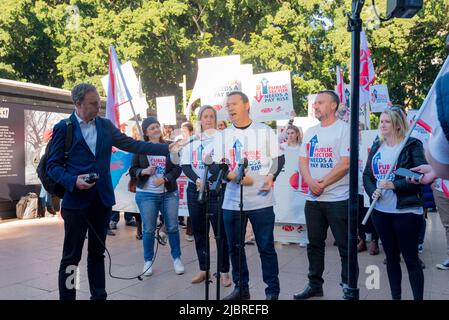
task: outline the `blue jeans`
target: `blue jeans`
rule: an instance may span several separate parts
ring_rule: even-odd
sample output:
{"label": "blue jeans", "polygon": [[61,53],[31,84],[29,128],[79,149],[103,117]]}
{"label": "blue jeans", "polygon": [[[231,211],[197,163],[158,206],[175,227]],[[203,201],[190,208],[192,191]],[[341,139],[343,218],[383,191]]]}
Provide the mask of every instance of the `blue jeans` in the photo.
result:
{"label": "blue jeans", "polygon": [[145,262],[153,260],[154,254],[154,243],[157,219],[159,211],[162,213],[170,245],[172,258],[175,259],[181,257],[180,243],[180,239],[178,227],[178,218],[179,196],[178,190],[171,192],[159,193],[139,192],[136,193],[136,202],[139,208],[143,224],[143,238],[144,258]]}
{"label": "blue jeans", "polygon": [[[118,223],[120,219],[120,212],[118,211],[112,211],[111,220]],[[133,213],[129,212],[125,212],[124,215],[125,221],[127,222],[131,221],[134,215]]]}
{"label": "blue jeans", "polygon": [[[278,295],[280,291],[278,274],[279,272],[277,255],[274,246],[274,238],[273,233],[275,218],[273,207],[262,208],[262,209],[247,211],[243,211],[244,215],[243,228],[245,234],[248,218],[250,220],[253,230],[261,260],[263,280],[267,285],[265,291],[266,295]],[[240,235],[240,212],[231,210],[223,210],[223,216],[232,267],[232,275],[234,284],[239,287],[239,257]],[[249,275],[244,248],[243,247],[242,266],[242,286],[244,290],[249,288]]]}

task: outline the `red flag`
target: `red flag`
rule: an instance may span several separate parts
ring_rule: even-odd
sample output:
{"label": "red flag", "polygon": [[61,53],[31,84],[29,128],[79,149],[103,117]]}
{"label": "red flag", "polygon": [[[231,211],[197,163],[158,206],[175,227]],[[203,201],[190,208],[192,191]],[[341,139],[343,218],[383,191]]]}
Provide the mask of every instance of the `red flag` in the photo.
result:
{"label": "red flag", "polygon": [[344,94],[343,90],[344,86],[343,77],[341,70],[339,66],[336,67],[337,81],[337,92],[340,98],[340,103],[343,104],[345,100],[344,99]]}
{"label": "red flag", "polygon": [[360,100],[359,105],[367,104],[369,103],[370,85],[375,81],[376,77],[374,66],[371,57],[371,51],[369,50],[365,32],[362,29],[361,34],[360,62]]}
{"label": "red flag", "polygon": [[114,50],[113,45],[109,49],[109,58],[108,87],[106,109],[106,116],[117,128],[121,128],[119,107],[129,101],[127,97],[123,82],[120,76],[120,64]]}
{"label": "red flag", "polygon": [[448,180],[440,179],[441,181],[441,185],[443,193],[449,198],[449,182]]}
{"label": "red flag", "polygon": [[418,113],[418,115],[420,114],[418,121],[417,119],[417,124],[424,128],[427,132],[432,133],[433,129],[438,123],[438,118],[436,104],[436,94],[435,85],[438,79],[443,75],[449,72],[449,57],[448,57],[442,67],[429,92]]}

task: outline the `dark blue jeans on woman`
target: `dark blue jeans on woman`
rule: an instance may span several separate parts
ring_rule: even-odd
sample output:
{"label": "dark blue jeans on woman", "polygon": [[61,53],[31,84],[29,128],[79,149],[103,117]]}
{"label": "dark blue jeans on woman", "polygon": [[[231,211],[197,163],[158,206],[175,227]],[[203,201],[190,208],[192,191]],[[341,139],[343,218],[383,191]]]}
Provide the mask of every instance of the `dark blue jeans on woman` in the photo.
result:
{"label": "dark blue jeans on woman", "polygon": [[401,300],[401,287],[402,273],[400,263],[400,254],[402,253],[409,275],[409,279],[413,294],[415,300],[423,300],[424,276],[418,256],[418,240],[423,221],[422,215],[410,213],[394,214],[381,212],[374,209],[372,215],[373,222],[382,242],[383,247],[387,258],[387,271],[393,300]]}

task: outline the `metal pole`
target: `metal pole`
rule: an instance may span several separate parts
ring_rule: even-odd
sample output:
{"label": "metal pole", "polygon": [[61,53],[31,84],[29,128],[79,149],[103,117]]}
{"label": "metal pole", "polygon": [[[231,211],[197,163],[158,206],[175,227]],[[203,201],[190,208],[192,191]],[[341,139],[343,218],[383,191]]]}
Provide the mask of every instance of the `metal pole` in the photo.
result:
{"label": "metal pole", "polygon": [[243,290],[243,285],[242,281],[243,275],[243,258],[244,242],[245,244],[244,237],[244,228],[243,197],[243,185],[241,181],[240,182],[240,202],[239,206],[240,210],[239,219],[239,231],[240,235],[239,242],[239,299],[242,300]]}
{"label": "metal pole", "polygon": [[221,232],[222,225],[221,222],[222,218],[221,205],[221,181],[218,181],[217,186],[214,191],[217,193],[217,210],[215,214],[216,215],[217,231],[215,239],[217,244],[217,260],[216,283],[216,300],[220,300],[220,288],[221,268],[223,262],[221,255],[223,250],[227,250],[227,248],[223,248],[221,239],[224,236]]}
{"label": "metal pole", "polygon": [[186,75],[183,75],[183,113],[185,112],[187,101],[187,90]]}
{"label": "metal pole", "polygon": [[[206,222],[206,228],[205,232],[206,236],[205,250],[206,266],[205,270],[206,274],[205,283],[205,300],[209,300],[209,289],[210,281],[209,277],[210,265],[210,242],[209,244],[210,239],[209,235],[210,231],[210,217],[209,208],[210,210],[209,203],[210,192],[209,188],[208,181],[207,179],[204,181],[205,185],[205,210],[206,214],[205,218]],[[207,173],[205,174],[206,178],[207,178]]]}
{"label": "metal pole", "polygon": [[349,183],[349,194],[348,227],[348,283],[344,290],[344,299],[349,300],[359,300],[359,289],[357,288],[358,276],[357,245],[358,209],[358,178],[359,132],[359,89],[360,59],[360,34],[362,26],[362,22],[360,18],[360,13],[364,4],[364,0],[353,0],[352,7],[352,17],[348,17],[348,29],[352,34],[351,69],[351,93],[350,142],[351,158],[350,156]]}

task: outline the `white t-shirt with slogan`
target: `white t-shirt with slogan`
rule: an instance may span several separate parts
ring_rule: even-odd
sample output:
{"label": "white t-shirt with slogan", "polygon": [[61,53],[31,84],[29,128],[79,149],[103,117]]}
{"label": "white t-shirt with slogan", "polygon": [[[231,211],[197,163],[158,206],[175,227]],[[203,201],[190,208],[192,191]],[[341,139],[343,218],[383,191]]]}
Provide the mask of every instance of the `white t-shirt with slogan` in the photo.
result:
{"label": "white t-shirt with slogan", "polygon": [[[224,159],[228,162],[230,170],[238,171],[238,165],[242,158],[248,158],[248,166],[246,170],[246,175],[251,177],[255,182],[250,186],[243,186],[243,210],[247,211],[260,209],[274,206],[275,202],[273,191],[264,192],[258,191],[263,185],[266,176],[273,163],[272,159],[279,157],[282,153],[279,148],[278,138],[273,130],[267,125],[253,121],[249,127],[245,129],[240,129],[236,128],[232,125],[226,129],[214,139],[213,148],[213,161],[219,163]],[[240,185],[232,181],[227,183],[222,209],[239,211],[240,195]]]}
{"label": "white t-shirt with slogan", "polygon": [[[204,159],[205,161],[206,149],[211,153],[211,149],[207,146],[212,142],[215,135],[219,134],[218,130],[213,135],[209,135],[205,133],[201,134],[200,140],[195,140],[184,147],[181,151],[181,159],[180,161],[181,165],[191,165],[193,171],[197,174],[200,179],[203,179],[205,168]],[[189,179],[190,182],[194,183],[196,182]],[[207,175],[210,177],[211,174]]]}
{"label": "white t-shirt with slogan", "polygon": [[[322,178],[331,172],[334,167],[339,163],[342,157],[349,157],[349,127],[347,123],[341,120],[338,120],[330,126],[324,127],[319,124],[311,128],[306,132],[300,152],[300,157],[304,157],[308,159],[308,163],[311,176],[314,180]],[[323,192],[319,197],[315,196],[309,191],[307,196],[307,200],[314,201],[333,202],[347,200],[349,197],[349,174],[346,174],[343,178],[325,188]]]}
{"label": "white t-shirt with slogan", "polygon": [[[394,173],[397,168],[395,167],[390,175],[387,178],[387,174],[392,164],[395,160],[395,156],[399,150],[400,144],[391,147],[383,143],[372,158],[371,167],[373,174],[377,181],[377,185],[383,180],[394,181],[395,176]],[[381,198],[376,203],[374,207],[376,210],[387,213],[409,213],[422,214],[423,211],[422,207],[416,207],[401,209],[397,209],[397,197],[395,193],[392,189],[384,189]]]}
{"label": "white t-shirt with slogan", "polygon": [[157,187],[154,183],[155,178],[163,178],[165,174],[166,168],[166,156],[147,156],[149,164],[149,166],[155,167],[155,173],[149,177],[143,188],[137,188],[136,191],[144,192],[159,193],[163,193],[165,190],[165,184],[163,183]]}

